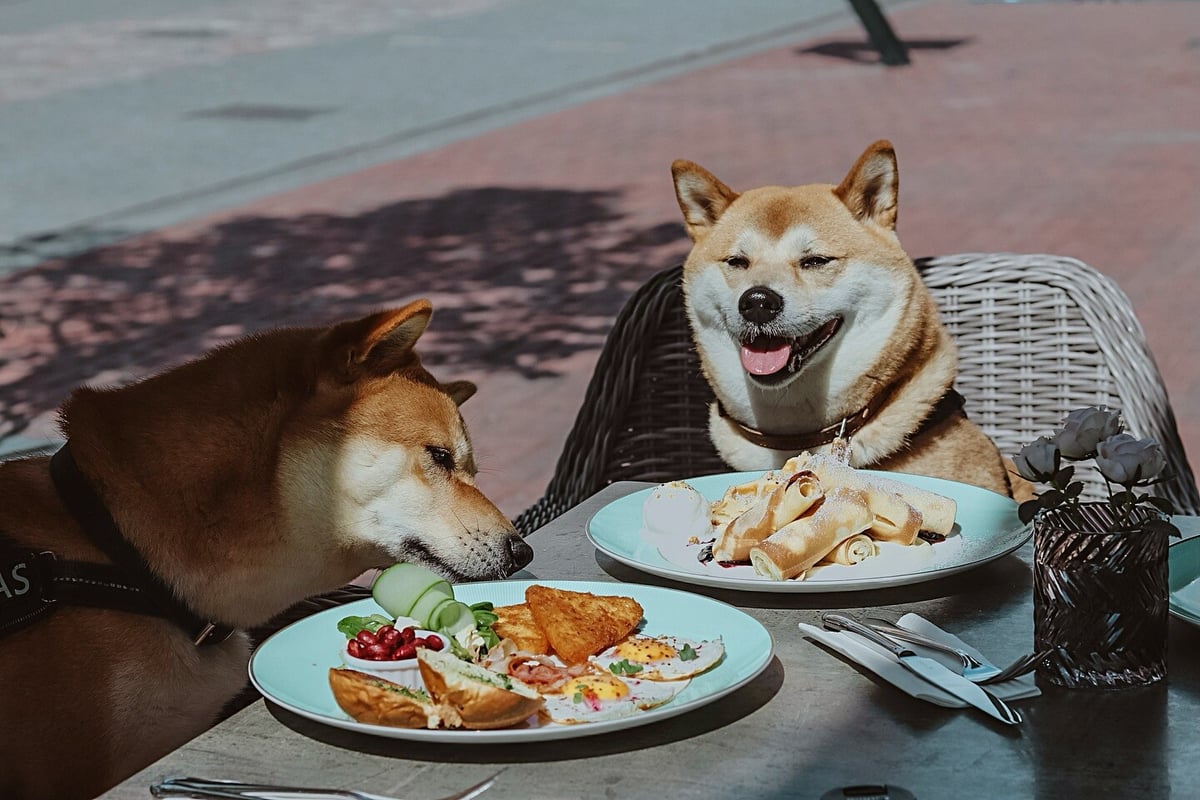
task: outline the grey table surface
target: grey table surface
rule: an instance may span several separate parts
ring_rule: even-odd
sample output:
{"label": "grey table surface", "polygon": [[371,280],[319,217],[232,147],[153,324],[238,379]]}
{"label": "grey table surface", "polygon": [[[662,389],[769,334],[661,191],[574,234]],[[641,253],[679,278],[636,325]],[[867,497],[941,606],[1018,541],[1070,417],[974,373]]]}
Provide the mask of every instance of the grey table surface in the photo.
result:
{"label": "grey table surface", "polygon": [[[592,549],[584,533],[587,518],[606,503],[650,484],[615,483],[529,537],[537,557],[517,578],[620,581],[681,588],[735,605],[762,623],[775,639],[775,657],[755,680],[717,702],[676,717],[613,734],[525,744],[454,746],[387,739],[327,727],[260,700],[101,796],[105,798],[146,798],[151,782],[172,774],[358,789],[413,800],[440,798],[502,770],[485,800],[551,798],[817,798],[837,787],[874,784],[903,787],[919,798],[1200,797],[1200,629],[1173,616],[1169,633],[1168,678],[1154,686],[1115,692],[1064,690],[1042,684],[1042,696],[1015,702],[1026,721],[1010,728],[972,711],[942,708],[913,698],[801,635],[797,622],[819,623],[822,610],[843,609],[892,617],[914,611],[979,647],[1000,662],[1032,648],[1032,545],[959,575],[904,587],[836,594],[772,594],[739,592],[675,583],[632,569]],[[1200,520],[1187,519],[1184,535],[1200,534]]]}

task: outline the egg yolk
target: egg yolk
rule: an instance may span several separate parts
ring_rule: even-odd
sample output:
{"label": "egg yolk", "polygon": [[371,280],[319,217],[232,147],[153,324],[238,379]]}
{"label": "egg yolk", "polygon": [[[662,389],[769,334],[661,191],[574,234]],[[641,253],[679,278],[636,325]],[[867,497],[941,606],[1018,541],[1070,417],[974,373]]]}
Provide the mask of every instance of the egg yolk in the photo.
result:
{"label": "egg yolk", "polygon": [[633,662],[645,663],[672,658],[677,655],[677,651],[669,645],[655,639],[645,638],[635,638],[626,640],[615,646],[614,658],[623,658]]}
{"label": "egg yolk", "polygon": [[595,698],[611,700],[623,697],[629,693],[628,685],[616,678],[600,674],[583,675],[566,683],[563,691],[568,694],[575,693],[589,694]]}

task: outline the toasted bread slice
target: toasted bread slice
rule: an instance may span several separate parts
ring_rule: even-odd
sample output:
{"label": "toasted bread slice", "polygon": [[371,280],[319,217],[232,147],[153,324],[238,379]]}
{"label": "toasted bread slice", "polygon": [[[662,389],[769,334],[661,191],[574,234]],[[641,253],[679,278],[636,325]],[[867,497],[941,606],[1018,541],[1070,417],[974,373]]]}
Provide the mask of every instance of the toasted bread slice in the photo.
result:
{"label": "toasted bread slice", "polygon": [[462,727],[480,730],[512,727],[538,713],[544,706],[544,701],[537,691],[518,680],[463,660],[448,652],[417,648],[418,665],[423,681],[434,701],[454,711],[461,720]]}
{"label": "toasted bread slice", "polygon": [[522,604],[497,607],[493,610],[499,619],[491,627],[499,637],[512,640],[519,650],[535,654],[548,654],[550,650],[549,641],[534,619],[528,605]]}
{"label": "toasted bread slice", "polygon": [[[441,710],[424,691],[408,688],[379,677],[350,669],[331,668],[328,679],[336,701],[343,710],[358,722],[406,728],[437,728],[444,718]],[[449,727],[454,726],[452,720],[446,720]]]}
{"label": "toasted bread slice", "polygon": [[568,591],[537,585],[526,588],[525,599],[537,626],[544,632],[554,653],[569,664],[583,663],[589,657],[611,646],[629,634],[642,619],[643,607],[632,598],[616,596],[599,596],[589,593]]}

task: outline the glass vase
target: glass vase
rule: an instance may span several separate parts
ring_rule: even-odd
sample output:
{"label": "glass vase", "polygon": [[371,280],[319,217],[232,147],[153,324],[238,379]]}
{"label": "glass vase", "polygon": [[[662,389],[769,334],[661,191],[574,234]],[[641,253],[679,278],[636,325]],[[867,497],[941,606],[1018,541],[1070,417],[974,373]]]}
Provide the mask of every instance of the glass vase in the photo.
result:
{"label": "glass vase", "polygon": [[1143,529],[1144,522],[1164,516],[1155,510],[1137,507],[1125,519],[1107,503],[1084,503],[1077,507],[1062,507],[1041,511],[1034,521],[1034,636],[1036,649],[1055,648],[1055,653],[1038,665],[1039,678],[1065,688],[1120,689],[1153,684],[1165,677],[1168,616],[1168,534],[1158,529]]}

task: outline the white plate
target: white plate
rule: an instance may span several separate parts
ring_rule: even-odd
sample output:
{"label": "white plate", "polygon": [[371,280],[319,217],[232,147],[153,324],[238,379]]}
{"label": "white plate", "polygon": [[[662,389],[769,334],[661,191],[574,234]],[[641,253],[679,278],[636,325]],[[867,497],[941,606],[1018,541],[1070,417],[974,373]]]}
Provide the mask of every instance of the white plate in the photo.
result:
{"label": "white plate", "polygon": [[[723,566],[713,560],[703,564],[698,560],[699,546],[678,542],[662,543],[644,534],[642,527],[642,507],[652,488],[639,491],[605,505],[587,522],[587,536],[597,549],[621,562],[645,572],[692,584],[740,590],[786,593],[842,592],[892,587],[928,581],[974,568],[1014,551],[1030,539],[1032,528],[1018,519],[1018,504],[1008,497],[971,485],[928,477],[890,472],[882,474],[952,498],[957,502],[956,524],[946,540],[925,548],[890,545],[877,556],[854,566],[834,565],[814,568],[805,580],[774,581],[759,575],[749,565]],[[709,501],[719,500],[729,486],[755,479],[761,472],[716,474],[686,480]]]}
{"label": "white plate", "polygon": [[257,648],[249,664],[250,681],[265,697],[296,714],[335,727],[394,739],[479,744],[563,739],[594,735],[654,723],[712,703],[749,682],[765,669],[773,654],[772,637],[758,621],[730,605],[690,593],[658,587],[606,582],[501,581],[455,585],[455,597],[468,604],[491,600],[496,606],[524,603],[524,591],[531,583],[601,595],[621,595],[635,598],[644,608],[644,631],[653,634],[670,634],[697,639],[723,639],[726,654],[716,666],[695,678],[670,703],[625,718],[567,726],[530,720],[525,727],[488,731],[406,729],[355,722],[337,706],[328,684],[328,670],[341,664],[340,653],[345,637],[335,626],[343,616],[382,613],[373,600],[366,599],[320,612],[297,622],[271,636]]}
{"label": "white plate", "polygon": [[1195,625],[1200,625],[1200,536],[1183,540],[1171,545],[1168,552],[1169,572],[1169,611],[1175,616]]}

